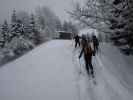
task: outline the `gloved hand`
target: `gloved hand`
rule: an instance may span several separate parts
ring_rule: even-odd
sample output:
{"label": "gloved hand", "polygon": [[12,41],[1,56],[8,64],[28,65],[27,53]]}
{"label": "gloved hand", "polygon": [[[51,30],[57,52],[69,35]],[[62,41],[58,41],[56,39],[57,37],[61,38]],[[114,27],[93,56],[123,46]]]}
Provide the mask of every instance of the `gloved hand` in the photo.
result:
{"label": "gloved hand", "polygon": [[92,53],[94,57],[96,53],[96,52],[94,50]]}
{"label": "gloved hand", "polygon": [[79,60],[81,57],[82,56],[79,56]]}

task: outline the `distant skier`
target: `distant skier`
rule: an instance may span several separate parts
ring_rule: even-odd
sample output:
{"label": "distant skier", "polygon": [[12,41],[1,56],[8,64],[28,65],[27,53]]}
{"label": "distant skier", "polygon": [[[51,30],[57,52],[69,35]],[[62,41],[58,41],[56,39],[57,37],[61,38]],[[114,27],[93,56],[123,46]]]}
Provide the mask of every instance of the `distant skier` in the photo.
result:
{"label": "distant skier", "polygon": [[86,69],[89,76],[91,74],[94,79],[94,72],[92,64],[92,57],[93,51],[90,43],[88,43],[88,41],[85,36],[82,36],[82,38],[81,42],[82,48],[81,52],[79,56],[79,60],[84,53],[84,58]]}
{"label": "distant skier", "polygon": [[99,46],[99,42],[98,38],[94,35],[93,34],[92,39],[94,51],[94,55],[98,52]]}
{"label": "distant skier", "polygon": [[74,38],[75,42],[75,48],[76,48],[78,44],[80,47],[80,38],[77,34]]}

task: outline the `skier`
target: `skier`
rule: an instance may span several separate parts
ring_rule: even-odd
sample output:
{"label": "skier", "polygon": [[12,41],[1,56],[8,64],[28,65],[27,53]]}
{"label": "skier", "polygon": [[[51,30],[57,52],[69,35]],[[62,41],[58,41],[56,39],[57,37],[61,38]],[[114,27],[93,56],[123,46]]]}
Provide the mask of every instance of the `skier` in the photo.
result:
{"label": "skier", "polygon": [[99,41],[97,37],[94,35],[92,37],[93,46],[94,50],[94,54],[93,55],[97,54],[95,53],[98,52],[99,45]]}
{"label": "skier", "polygon": [[79,60],[84,53],[84,58],[86,69],[89,76],[91,73],[93,79],[94,77],[94,72],[92,64],[92,57],[93,51],[91,47],[91,46],[90,42],[89,44],[85,36],[82,36],[81,45],[82,43],[82,48],[81,52],[79,56]]}
{"label": "skier", "polygon": [[74,38],[75,40],[75,48],[76,48],[78,44],[80,47],[80,38],[77,34]]}

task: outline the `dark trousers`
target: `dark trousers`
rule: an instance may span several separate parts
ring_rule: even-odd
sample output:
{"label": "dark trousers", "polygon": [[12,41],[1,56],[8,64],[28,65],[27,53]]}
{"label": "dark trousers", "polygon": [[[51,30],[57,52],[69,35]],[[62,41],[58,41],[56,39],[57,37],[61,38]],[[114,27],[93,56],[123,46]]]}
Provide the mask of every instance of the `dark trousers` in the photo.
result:
{"label": "dark trousers", "polygon": [[94,51],[95,53],[98,52],[98,45],[94,45]]}
{"label": "dark trousers", "polygon": [[76,48],[78,44],[80,47],[80,42],[75,41],[75,48]]}
{"label": "dark trousers", "polygon": [[94,72],[92,64],[92,57],[85,57],[87,56],[84,57],[85,61],[86,70],[89,76],[90,74],[93,75],[94,75]]}

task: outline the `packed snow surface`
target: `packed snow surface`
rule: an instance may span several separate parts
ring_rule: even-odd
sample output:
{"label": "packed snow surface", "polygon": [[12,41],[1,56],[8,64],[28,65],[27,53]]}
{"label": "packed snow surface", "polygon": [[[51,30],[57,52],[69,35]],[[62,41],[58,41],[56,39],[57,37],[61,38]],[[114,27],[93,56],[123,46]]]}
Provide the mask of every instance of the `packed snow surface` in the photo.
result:
{"label": "packed snow surface", "polygon": [[0,68],[0,100],[133,100],[133,69],[132,65],[133,65],[132,61],[128,60],[128,58],[122,55],[117,48],[112,46],[109,44],[101,44],[99,54],[93,57],[93,64],[95,71],[95,78],[96,84],[86,75],[83,59],[82,57],[79,61],[78,57],[80,50],[80,48],[74,49],[73,41],[65,40],[53,40],[42,45],[38,47],[29,53],[18,59]]}

